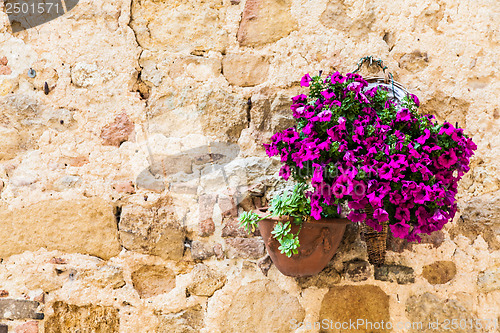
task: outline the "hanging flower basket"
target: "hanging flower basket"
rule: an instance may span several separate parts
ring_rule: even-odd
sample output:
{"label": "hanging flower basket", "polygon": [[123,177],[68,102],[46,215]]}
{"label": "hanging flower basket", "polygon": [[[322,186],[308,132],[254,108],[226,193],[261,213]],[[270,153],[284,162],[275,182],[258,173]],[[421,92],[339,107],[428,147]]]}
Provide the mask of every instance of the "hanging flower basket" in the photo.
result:
{"label": "hanging flower basket", "polygon": [[[279,174],[285,181],[292,177],[298,184],[292,195],[273,198],[271,217],[290,216],[299,227],[293,231],[291,222],[277,221],[271,233],[280,245],[278,249],[289,257],[299,253],[302,243],[299,237],[302,232],[300,226],[310,219],[337,218],[346,214],[349,221],[361,223],[367,243],[370,262],[376,266],[384,263],[387,233],[389,228],[394,236],[411,242],[420,241],[420,234],[429,234],[440,229],[453,218],[457,210],[456,199],[458,182],[469,169],[469,160],[477,147],[462,129],[447,122],[439,124],[432,115],[422,115],[418,113],[419,100],[395,81],[380,60],[375,60],[385,74],[384,78],[364,78],[356,73],[366,61],[374,62],[374,58],[366,57],[359,64],[357,70],[344,76],[339,72],[311,77],[308,73],[301,80],[301,86],[310,88],[308,94],[301,94],[292,98],[291,109],[296,125],[272,136],[271,143],[265,145],[267,156],[279,156],[283,165]],[[240,218],[242,225],[253,230],[264,217],[246,211]]]}

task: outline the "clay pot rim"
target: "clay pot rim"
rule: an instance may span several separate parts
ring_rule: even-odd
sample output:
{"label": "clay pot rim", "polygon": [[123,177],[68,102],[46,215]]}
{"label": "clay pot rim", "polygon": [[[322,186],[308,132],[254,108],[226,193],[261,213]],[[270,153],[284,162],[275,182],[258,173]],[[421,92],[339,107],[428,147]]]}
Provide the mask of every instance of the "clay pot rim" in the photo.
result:
{"label": "clay pot rim", "polygon": [[[351,224],[352,222],[346,218],[322,218],[318,221],[311,217],[309,217],[305,224],[310,225],[314,225],[319,227],[322,226],[330,226],[333,224]],[[271,222],[273,223],[277,221],[292,221],[292,218],[289,216],[283,216],[279,217],[269,217],[262,220],[259,222]],[[258,214],[262,218],[269,207],[262,207],[255,210],[254,212]]]}

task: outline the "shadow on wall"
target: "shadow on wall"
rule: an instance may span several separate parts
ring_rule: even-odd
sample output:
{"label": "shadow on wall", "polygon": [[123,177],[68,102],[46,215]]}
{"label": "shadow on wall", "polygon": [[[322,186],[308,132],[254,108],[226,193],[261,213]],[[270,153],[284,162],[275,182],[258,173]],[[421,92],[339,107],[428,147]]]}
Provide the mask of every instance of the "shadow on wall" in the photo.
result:
{"label": "shadow on wall", "polygon": [[231,203],[221,208],[223,215],[230,213],[234,216],[237,205],[246,197],[249,187],[246,169],[238,165],[237,158],[240,152],[240,146],[234,143],[212,142],[211,143],[163,157],[161,160],[152,160],[149,167],[145,169],[137,176],[136,183],[139,188],[161,192],[168,190],[170,194],[175,194],[197,196],[200,220],[211,219],[215,205],[221,195],[227,198]]}

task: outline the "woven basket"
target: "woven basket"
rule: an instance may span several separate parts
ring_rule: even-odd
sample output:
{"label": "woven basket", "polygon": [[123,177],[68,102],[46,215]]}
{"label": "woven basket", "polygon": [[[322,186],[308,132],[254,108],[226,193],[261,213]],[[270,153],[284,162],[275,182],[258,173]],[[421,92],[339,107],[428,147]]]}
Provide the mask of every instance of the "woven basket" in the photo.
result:
{"label": "woven basket", "polygon": [[[381,232],[376,231],[365,223],[361,223],[361,230],[364,236],[367,247],[368,259],[371,264],[375,266],[379,266],[384,264],[385,260],[386,250],[386,244],[388,229],[387,223],[383,223],[383,228]],[[373,217],[373,208],[369,208],[365,210],[368,219]]]}

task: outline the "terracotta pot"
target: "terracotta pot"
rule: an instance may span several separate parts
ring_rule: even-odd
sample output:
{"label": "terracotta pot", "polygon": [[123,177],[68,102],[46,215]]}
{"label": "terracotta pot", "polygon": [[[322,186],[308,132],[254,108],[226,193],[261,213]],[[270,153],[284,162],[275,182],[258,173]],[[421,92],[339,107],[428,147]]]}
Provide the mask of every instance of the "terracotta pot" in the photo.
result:
{"label": "terracotta pot", "polygon": [[[284,275],[296,277],[315,275],[324,269],[335,253],[341,241],[345,231],[346,225],[351,222],[346,219],[322,219],[318,221],[311,219],[303,224],[302,229],[299,234],[300,247],[298,249],[299,253],[288,257],[280,252],[278,248],[281,244],[271,234],[277,221],[292,221],[289,217],[263,219],[258,223],[259,229],[265,243],[266,249],[277,269]],[[299,226],[292,223],[290,228],[294,234],[299,230]],[[265,215],[266,208],[257,211],[261,216]]]}

